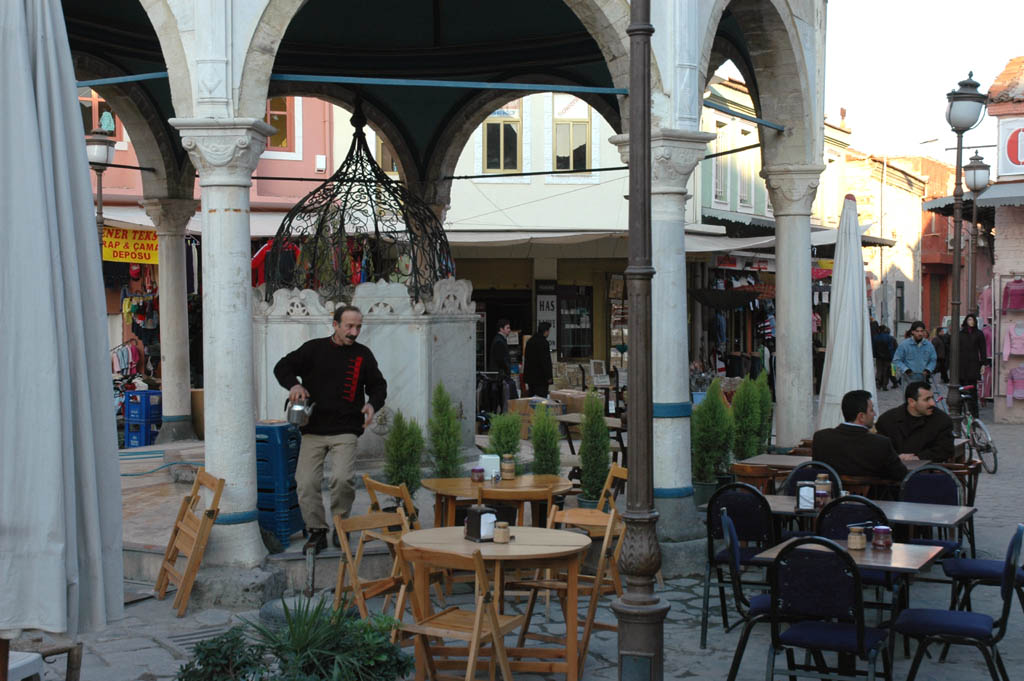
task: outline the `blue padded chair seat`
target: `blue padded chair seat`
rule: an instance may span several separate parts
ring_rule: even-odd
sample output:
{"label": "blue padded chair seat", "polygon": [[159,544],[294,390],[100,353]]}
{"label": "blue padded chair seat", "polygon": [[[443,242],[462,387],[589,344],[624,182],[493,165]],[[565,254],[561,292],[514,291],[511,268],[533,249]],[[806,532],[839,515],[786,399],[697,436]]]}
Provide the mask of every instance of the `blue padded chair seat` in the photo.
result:
{"label": "blue padded chair seat", "polygon": [[954,611],[934,609],[906,609],[899,614],[893,626],[894,631],[911,636],[934,636],[941,635],[973,638],[983,640],[989,639],[993,632],[993,620],[989,615],[965,611]]}
{"label": "blue padded chair seat", "polygon": [[[973,579],[1000,582],[1005,563],[1001,560],[959,558],[943,561],[942,566],[946,576],[955,579]],[[1024,569],[1018,567],[1016,585],[1024,584]]]}
{"label": "blue padded chair seat", "polygon": [[[752,558],[766,549],[753,545],[751,546],[740,547],[739,552],[741,565],[751,565],[755,564]],[[715,554],[715,560],[716,564],[728,564],[730,559],[728,546]]]}
{"label": "blue padded chair seat", "polygon": [[909,543],[914,545],[933,546],[941,547],[942,551],[937,558],[941,560],[953,557],[961,548],[960,542],[956,540],[928,539],[911,539]]}
{"label": "blue padded chair seat", "polygon": [[752,617],[769,613],[771,601],[770,600],[770,594],[765,593],[755,596],[749,600],[748,616]]}
{"label": "blue padded chair seat", "polygon": [[[780,641],[786,645],[798,647],[860,654],[862,651],[857,650],[856,625],[852,623],[808,621],[803,621],[795,624],[780,634]],[[864,640],[865,650],[870,650],[888,638],[887,630],[864,627]]]}

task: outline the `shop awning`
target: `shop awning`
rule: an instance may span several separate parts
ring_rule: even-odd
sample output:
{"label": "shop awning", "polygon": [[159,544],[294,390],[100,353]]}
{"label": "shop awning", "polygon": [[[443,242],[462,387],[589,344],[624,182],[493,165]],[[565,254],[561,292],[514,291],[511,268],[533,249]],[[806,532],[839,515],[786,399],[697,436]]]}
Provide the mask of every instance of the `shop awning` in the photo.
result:
{"label": "shop awning", "polygon": [[577,230],[567,231],[527,230],[446,230],[445,234],[451,245],[490,247],[500,247],[532,243],[541,244],[560,244],[567,245],[584,243],[602,239],[628,239],[628,231],[583,231]]}
{"label": "shop awning", "polygon": [[1020,206],[1024,205],[1024,181],[999,183],[990,186],[983,192],[979,196],[977,201],[979,207],[1015,206]]}

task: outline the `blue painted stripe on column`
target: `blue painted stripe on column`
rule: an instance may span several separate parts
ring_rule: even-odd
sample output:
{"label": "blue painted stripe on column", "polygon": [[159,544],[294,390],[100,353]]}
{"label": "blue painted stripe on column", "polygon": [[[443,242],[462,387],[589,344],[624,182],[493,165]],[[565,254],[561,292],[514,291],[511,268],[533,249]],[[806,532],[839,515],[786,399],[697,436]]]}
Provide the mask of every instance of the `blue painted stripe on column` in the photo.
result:
{"label": "blue painted stripe on column", "polygon": [[258,521],[258,514],[256,508],[248,511],[235,513],[223,513],[219,514],[215,521],[215,524],[226,525],[235,525]]}
{"label": "blue painted stripe on column", "polygon": [[190,421],[192,417],[190,415],[172,416],[168,416],[164,415],[161,419],[163,423],[174,422]]}
{"label": "blue painted stripe on column", "polygon": [[655,402],[653,405],[653,418],[672,418],[689,417],[692,413],[692,402],[679,402],[661,403]]}
{"label": "blue painted stripe on column", "polygon": [[690,486],[685,487],[669,488],[654,488],[654,498],[683,498],[691,496],[694,494],[694,489]]}

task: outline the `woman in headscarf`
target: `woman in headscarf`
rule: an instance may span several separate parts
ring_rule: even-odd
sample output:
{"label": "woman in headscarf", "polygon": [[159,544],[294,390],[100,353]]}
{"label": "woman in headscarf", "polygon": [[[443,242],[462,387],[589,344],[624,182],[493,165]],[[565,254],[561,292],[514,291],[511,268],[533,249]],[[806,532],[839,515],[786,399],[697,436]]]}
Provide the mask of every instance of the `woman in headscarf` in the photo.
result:
{"label": "woman in headscarf", "polygon": [[987,365],[990,361],[987,356],[985,336],[977,326],[977,317],[973,314],[967,314],[964,319],[959,334],[959,347],[958,351],[959,361],[959,383],[965,389],[970,389],[972,395],[966,399],[967,405],[973,416],[978,417],[977,385],[981,375],[981,367]]}

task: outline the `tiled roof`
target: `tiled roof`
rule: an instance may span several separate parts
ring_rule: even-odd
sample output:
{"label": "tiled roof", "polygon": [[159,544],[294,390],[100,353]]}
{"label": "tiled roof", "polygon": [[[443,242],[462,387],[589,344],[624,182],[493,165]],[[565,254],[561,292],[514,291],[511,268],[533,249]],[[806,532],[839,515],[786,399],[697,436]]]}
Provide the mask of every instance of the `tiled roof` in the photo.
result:
{"label": "tiled roof", "polygon": [[990,103],[1011,102],[1024,102],[1024,56],[1011,59],[1007,65],[990,88],[988,94]]}

